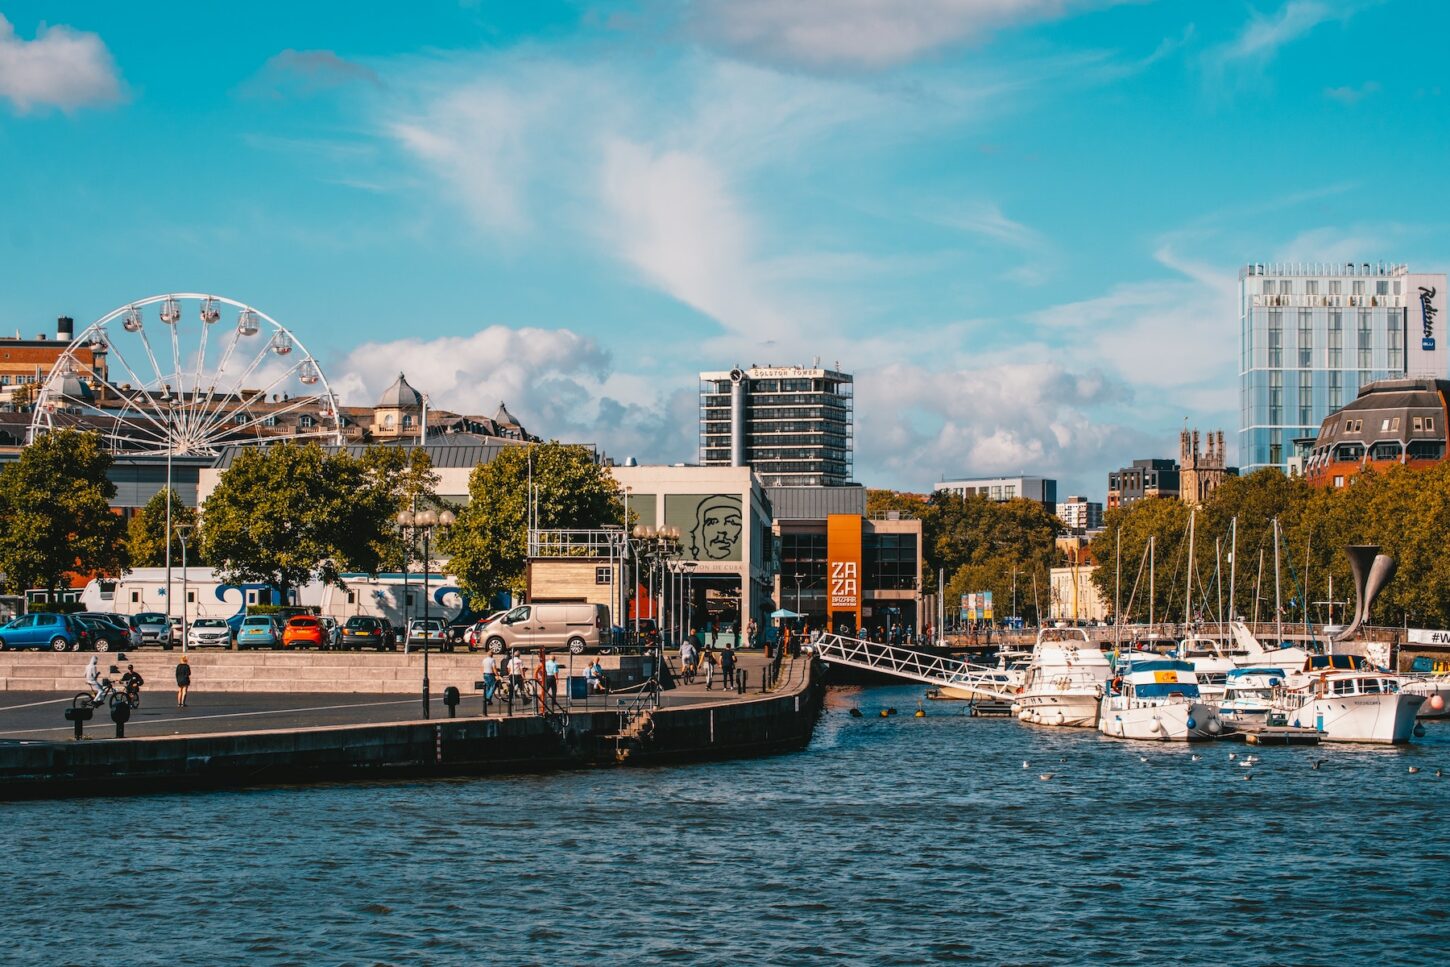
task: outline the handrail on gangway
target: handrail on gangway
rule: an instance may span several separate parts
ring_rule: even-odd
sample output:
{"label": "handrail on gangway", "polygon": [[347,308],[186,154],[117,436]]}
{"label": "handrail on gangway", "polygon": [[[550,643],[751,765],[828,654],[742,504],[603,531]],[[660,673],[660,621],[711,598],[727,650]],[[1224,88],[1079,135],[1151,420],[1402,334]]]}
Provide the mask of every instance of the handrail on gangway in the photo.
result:
{"label": "handrail on gangway", "polygon": [[1013,688],[1004,680],[1002,671],[994,667],[974,664],[959,659],[827,632],[814,645],[817,656],[823,661],[892,675],[941,687],[945,686],[977,693],[985,698],[1008,699],[1014,694]]}

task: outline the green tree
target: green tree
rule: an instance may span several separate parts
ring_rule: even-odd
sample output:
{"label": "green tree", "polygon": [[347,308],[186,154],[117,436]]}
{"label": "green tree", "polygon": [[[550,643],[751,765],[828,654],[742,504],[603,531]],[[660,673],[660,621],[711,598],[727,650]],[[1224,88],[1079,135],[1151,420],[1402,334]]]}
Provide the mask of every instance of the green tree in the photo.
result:
{"label": "green tree", "polygon": [[922,518],[927,510],[927,496],[920,494],[875,488],[866,490],[867,502],[867,515],[871,517],[881,517],[892,511],[899,512],[903,518]]}
{"label": "green tree", "polygon": [[438,475],[434,472],[428,452],[420,447],[373,446],[364,451],[360,459],[370,501],[374,499],[380,502],[369,510],[369,514],[382,514],[388,519],[388,527],[378,535],[373,549],[383,569],[394,570],[403,569],[405,552],[413,559],[412,548],[405,550],[392,524],[399,511],[441,506],[437,495]]}
{"label": "green tree", "polygon": [[[1093,581],[1103,601],[1114,602],[1116,592],[1120,593],[1124,621],[1145,622],[1151,616],[1158,621],[1168,621],[1171,608],[1176,620],[1181,619],[1183,608],[1183,582],[1189,510],[1180,500],[1165,498],[1145,498],[1123,507],[1111,508],[1104,514],[1104,528],[1088,548],[1098,566],[1093,574]],[[1121,586],[1117,585],[1119,539],[1121,543]],[[1155,538],[1152,555],[1148,553],[1150,537]]]}
{"label": "green tree", "polygon": [[[948,576],[945,602],[948,613],[957,607],[962,593],[993,591],[994,618],[1011,615],[1014,577],[1016,584],[1017,614],[1032,622],[1039,619],[1037,601],[1046,609],[1050,568],[1062,560],[1055,541],[1062,528],[1061,522],[1039,502],[1022,498],[1001,502],[977,494],[965,497],[943,491],[931,495],[923,519],[926,566],[934,573],[943,568]],[[1034,580],[1039,592],[1033,596]]]}
{"label": "green tree", "polygon": [[457,522],[443,547],[452,556],[450,568],[465,590],[478,597],[504,590],[522,594],[525,588],[529,482],[532,475],[536,526],[543,528],[596,528],[602,523],[620,519],[621,493],[613,477],[598,463],[590,447],[553,442],[503,448],[491,463],[477,467],[470,477],[470,504],[459,512]]}
{"label": "green tree", "polygon": [[66,571],[118,573],[127,563],[121,518],[111,510],[109,504],[116,490],[106,474],[113,462],[95,434],[61,430],[47,433],[22,450],[18,460],[0,469],[0,512],[6,524],[0,531],[0,566],[9,590],[17,594],[29,588],[58,589]]}
{"label": "green tree", "polygon": [[387,486],[368,474],[363,461],[343,451],[328,457],[317,444],[284,443],[241,450],[201,509],[202,553],[224,581],[268,582],[284,593],[313,579],[339,584],[342,571],[377,572],[388,537],[394,532],[392,495]]}
{"label": "green tree", "polygon": [[[171,561],[178,566],[183,558],[181,535],[178,529],[182,527],[194,528],[197,518],[195,510],[185,506],[175,491],[161,490],[156,493],[139,512],[132,516],[127,526],[126,547],[130,567],[158,567],[166,564],[166,524],[167,494],[171,494],[171,514],[172,534]],[[188,539],[186,557],[188,565],[199,565],[203,562],[195,539]]]}

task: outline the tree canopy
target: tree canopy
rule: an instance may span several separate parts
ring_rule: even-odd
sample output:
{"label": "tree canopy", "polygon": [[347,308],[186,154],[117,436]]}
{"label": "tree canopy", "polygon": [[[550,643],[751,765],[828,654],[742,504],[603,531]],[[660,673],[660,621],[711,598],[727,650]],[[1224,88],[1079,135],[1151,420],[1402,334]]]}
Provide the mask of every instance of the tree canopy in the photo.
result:
{"label": "tree canopy", "polygon": [[106,474],[113,462],[95,434],[59,429],[45,434],[21,451],[18,461],[0,468],[0,515],[6,524],[0,530],[0,566],[9,590],[17,594],[29,588],[58,589],[67,571],[116,573],[127,564],[123,520],[109,508],[116,489]]}
{"label": "tree canopy", "polygon": [[[1273,520],[1279,520],[1279,579],[1285,621],[1323,623],[1330,621],[1330,600],[1334,600],[1333,620],[1342,623],[1353,606],[1354,590],[1344,548],[1350,544],[1376,544],[1397,560],[1398,574],[1381,596],[1372,619],[1381,624],[1416,623],[1440,628],[1450,624],[1450,567],[1444,552],[1450,545],[1450,463],[1427,469],[1394,468],[1381,474],[1369,470],[1352,478],[1350,486],[1336,489],[1316,488],[1271,468],[1225,482],[1196,513],[1193,610],[1215,618],[1230,611],[1250,619],[1275,619],[1275,546]],[[1146,620],[1148,579],[1142,563],[1150,534],[1156,537],[1156,616],[1161,620],[1184,620],[1189,508],[1175,500],[1149,499],[1109,510],[1091,550],[1101,565],[1093,579],[1104,599],[1112,602],[1115,546],[1121,535],[1124,618],[1133,621]],[[1140,585],[1136,601],[1128,607],[1133,583]]]}
{"label": "tree canopy", "polygon": [[475,468],[470,477],[470,504],[459,512],[456,524],[443,546],[452,556],[450,567],[463,589],[476,596],[487,596],[506,589],[517,594],[524,592],[527,546],[529,477],[533,480],[536,526],[541,528],[590,529],[622,517],[621,491],[611,474],[599,464],[589,446],[551,443],[504,447],[490,463]]}
{"label": "tree canopy", "polygon": [[[181,528],[191,528],[193,533],[197,518],[196,509],[185,506],[176,491],[163,489],[155,494],[139,512],[132,516],[127,526],[126,547],[130,567],[157,567],[166,564],[166,525],[167,495],[171,495],[171,520],[172,524],[171,557],[173,564],[180,565],[183,555]],[[203,563],[197,541],[193,538],[186,541],[186,561],[188,565],[198,565]]]}
{"label": "tree canopy", "polygon": [[365,457],[355,459],[344,450],[328,456],[317,444],[280,443],[269,446],[241,449],[202,508],[202,552],[223,580],[266,582],[284,592],[314,579],[336,584],[343,571],[377,572],[389,547],[396,544],[397,489],[395,479]]}

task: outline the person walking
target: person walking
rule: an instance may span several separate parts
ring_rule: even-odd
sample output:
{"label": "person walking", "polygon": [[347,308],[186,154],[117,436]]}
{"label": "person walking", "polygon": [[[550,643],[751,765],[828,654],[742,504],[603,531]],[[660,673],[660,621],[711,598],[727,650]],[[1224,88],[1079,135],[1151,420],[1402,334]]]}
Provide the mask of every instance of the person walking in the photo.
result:
{"label": "person walking", "polygon": [[486,653],[482,663],[483,668],[484,698],[485,703],[490,703],[497,688],[498,680],[497,676],[498,668],[498,662],[492,653]]}
{"label": "person walking", "polygon": [[557,679],[560,668],[559,664],[551,653],[544,663],[544,690],[547,697],[552,701],[557,701]]}
{"label": "person walking", "polygon": [[758,628],[754,618],[749,620],[747,627],[747,646],[753,648],[757,645]]}
{"label": "person walking", "polygon": [[515,698],[522,699],[523,695],[524,670],[524,664],[520,655],[514,652],[508,660],[511,687],[510,702]]}
{"label": "person walking", "polygon": [[191,681],[191,668],[186,655],[182,654],[175,669],[175,676],[177,687],[177,708],[186,708],[186,701]]}
{"label": "person walking", "polygon": [[713,689],[713,674],[717,661],[714,649],[713,647],[707,647],[703,654],[703,661],[706,689],[707,691]]}
{"label": "person walking", "polygon": [[728,642],[720,655],[720,660],[722,675],[722,688],[728,692],[735,687],[735,674],[736,656],[733,648]]}

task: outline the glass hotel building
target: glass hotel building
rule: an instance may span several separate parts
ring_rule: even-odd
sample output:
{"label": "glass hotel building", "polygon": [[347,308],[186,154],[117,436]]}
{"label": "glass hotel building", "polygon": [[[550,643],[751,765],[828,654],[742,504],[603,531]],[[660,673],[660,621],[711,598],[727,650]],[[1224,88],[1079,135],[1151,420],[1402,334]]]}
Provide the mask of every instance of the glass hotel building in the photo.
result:
{"label": "glass hotel building", "polygon": [[1314,438],[1326,416],[1356,398],[1361,385],[1390,376],[1421,375],[1442,378],[1446,375],[1445,340],[1438,330],[1447,276],[1411,274],[1405,265],[1260,263],[1245,266],[1239,273],[1240,351],[1240,407],[1239,458],[1244,474],[1269,465],[1287,469],[1296,452],[1295,439]]}

